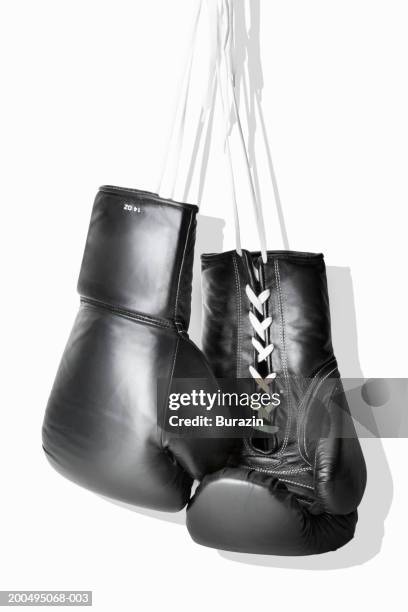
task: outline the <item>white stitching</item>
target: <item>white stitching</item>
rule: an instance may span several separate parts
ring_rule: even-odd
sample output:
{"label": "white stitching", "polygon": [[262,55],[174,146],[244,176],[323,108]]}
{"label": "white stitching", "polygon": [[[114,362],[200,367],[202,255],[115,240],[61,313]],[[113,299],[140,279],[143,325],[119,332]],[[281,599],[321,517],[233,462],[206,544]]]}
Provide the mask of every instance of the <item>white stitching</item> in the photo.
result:
{"label": "white stitching", "polygon": [[[338,381],[336,381],[330,395],[328,406],[329,408],[332,402],[333,396],[335,392],[338,387]],[[317,449],[316,447],[314,462],[314,473],[316,473],[317,459],[318,456]]]}
{"label": "white stitching", "polygon": [[237,378],[239,378],[241,362],[241,289],[239,273],[238,266],[235,254],[233,260],[235,276],[235,281],[237,293],[237,298],[238,310],[237,317],[238,315],[237,328],[237,355],[236,372]]}
{"label": "white stitching", "polygon": [[282,482],[284,482],[305,488],[314,491],[314,487],[301,483],[287,479],[278,479]]}
{"label": "white stitching", "polygon": [[[277,470],[270,468],[267,473],[281,475],[285,475],[298,474],[306,472],[310,472],[311,468],[312,467],[305,467],[307,468],[302,468],[286,470]],[[256,466],[251,466],[255,468],[256,470]]]}
{"label": "white stitching", "polygon": [[[311,466],[308,455],[306,451],[306,445],[305,441],[306,431],[306,427],[304,430],[304,445],[306,456],[303,454],[300,441],[301,437],[301,430],[303,414],[304,414],[309,403],[306,403],[309,398],[309,393],[313,398],[313,394],[316,395],[321,385],[328,376],[337,369],[337,365],[324,376],[324,378],[319,381],[318,378],[321,373],[324,369],[330,365],[330,361],[321,367],[315,375],[310,383],[303,396],[302,400],[299,405],[297,410],[298,412],[297,419],[298,417],[297,432],[297,444],[299,452],[304,461]],[[317,379],[316,387],[313,391],[311,388],[316,381]]]}
{"label": "white stitching", "polygon": [[280,331],[282,346],[282,363],[286,385],[286,388],[288,400],[288,421],[285,436],[281,450],[275,456],[279,456],[283,454],[287,446],[289,439],[291,423],[292,423],[292,404],[290,390],[287,364],[286,347],[284,329],[284,319],[283,306],[282,293],[280,279],[279,265],[276,259],[274,263],[275,275],[278,292],[278,298],[280,310]]}
{"label": "white stitching", "polygon": [[[331,374],[337,370],[337,366],[331,370],[327,375],[325,375],[323,379],[321,379],[316,388],[313,398],[315,399],[318,392],[323,384]],[[308,451],[306,441],[306,422],[304,426],[303,437],[303,443],[306,456],[310,462],[310,457]],[[337,381],[334,386],[334,388],[337,388]],[[305,414],[306,412],[306,407],[305,409]],[[333,395],[333,390],[332,393]]]}

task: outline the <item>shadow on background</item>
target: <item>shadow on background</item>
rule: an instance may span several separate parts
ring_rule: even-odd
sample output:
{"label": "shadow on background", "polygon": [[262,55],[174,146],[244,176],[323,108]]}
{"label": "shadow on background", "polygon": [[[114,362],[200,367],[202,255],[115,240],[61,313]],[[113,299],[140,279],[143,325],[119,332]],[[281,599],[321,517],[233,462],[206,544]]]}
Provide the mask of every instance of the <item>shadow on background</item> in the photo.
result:
{"label": "shadow on background", "polygon": [[262,204],[262,199],[256,150],[257,131],[259,132],[265,151],[269,174],[273,189],[274,197],[284,249],[289,250],[289,242],[286,224],[268,136],[265,123],[262,104],[262,94],[264,83],[261,57],[260,36],[261,11],[260,6],[260,0],[252,0],[247,6],[249,14],[249,28],[247,24],[245,0],[234,0],[234,34],[233,51],[236,93],[239,107],[242,95],[248,129],[248,154],[258,203]]}
{"label": "shadow on background", "polygon": [[[379,553],[384,535],[384,522],[391,505],[393,494],[392,478],[384,452],[381,439],[377,438],[361,439],[368,470],[368,482],[366,492],[359,509],[359,519],[355,537],[348,545],[334,552],[316,556],[298,557],[284,557],[242,554],[218,551],[221,556],[227,560],[250,565],[294,569],[327,570],[346,568],[365,563]],[[353,289],[351,276],[349,268],[329,267],[327,271],[331,304],[333,341],[340,367],[344,366],[348,377],[363,378],[358,355],[358,343]],[[201,248],[208,250],[208,244],[214,245],[214,251],[220,250],[218,241],[222,239],[223,220],[201,216],[200,220]],[[136,507],[109,499],[103,498],[111,503],[139,514],[178,525],[185,525],[185,510],[178,513],[167,513]],[[194,278],[195,307],[193,308],[196,334],[201,328],[201,290],[199,257],[197,256]],[[355,408],[355,404],[350,407],[353,414]]]}
{"label": "shadow on background", "polygon": [[[260,555],[251,555],[219,551],[220,555],[229,560],[241,563],[270,567],[325,570],[353,566],[367,561],[380,552],[384,530],[384,522],[390,508],[393,494],[393,487],[391,475],[380,438],[361,439],[368,470],[368,483],[364,498],[359,508],[359,522],[354,540],[343,548],[335,552],[313,557],[272,557]],[[249,154],[259,199],[260,195],[255,149],[255,140],[258,122],[265,147],[285,249],[289,249],[289,242],[275,173],[262,110],[263,71],[262,66],[260,38],[261,8],[260,0],[251,0],[246,15],[245,0],[234,0],[235,15],[234,32],[235,36],[234,53],[237,91],[242,90],[249,131]],[[342,376],[350,378],[363,378],[359,357],[354,295],[351,274],[349,268],[329,267],[327,271],[331,309],[333,343]],[[350,405],[351,412],[365,407]],[[356,401],[364,404],[364,399],[360,393]]]}
{"label": "shadow on background", "polygon": [[[393,494],[393,485],[392,478],[384,451],[381,438],[372,437],[360,439],[367,465],[368,478],[366,491],[359,509],[359,519],[354,539],[344,547],[337,551],[321,555],[304,557],[284,557],[242,554],[219,551],[220,555],[228,560],[251,565],[292,569],[325,570],[339,569],[362,564],[370,560],[380,552],[384,533],[384,523],[391,505]],[[327,271],[332,323],[332,332],[334,349],[342,376],[352,378],[364,378],[359,360],[354,294],[350,268],[328,267]],[[351,403],[350,408],[353,415],[361,408]],[[365,403],[360,392],[359,397],[353,397],[353,401]]]}
{"label": "shadow on background", "polygon": [[197,233],[193,273],[192,302],[191,317],[189,330],[189,334],[192,340],[201,348],[202,318],[202,301],[201,278],[201,255],[204,253],[218,253],[223,251],[223,232],[225,224],[224,220],[218,218],[206,216],[200,214],[197,218]]}
{"label": "shadow on background", "polygon": [[[218,551],[221,556],[228,560],[248,565],[294,569],[321,570],[341,569],[365,563],[379,553],[384,535],[384,522],[391,505],[393,494],[393,485],[391,475],[380,438],[371,437],[361,441],[367,465],[368,475],[367,489],[359,510],[359,519],[355,537],[348,545],[334,552],[316,556],[298,557],[284,557],[242,554]],[[235,31],[234,54],[237,92],[242,91],[248,127],[249,156],[259,200],[261,203],[255,147],[256,132],[259,127],[267,155],[269,170],[285,249],[289,249],[289,242],[262,109],[263,72],[260,50],[260,31],[261,13],[259,0],[253,0],[249,3],[248,26],[244,0],[235,0]],[[346,378],[363,379],[363,374],[359,359],[354,293],[350,268],[328,267],[327,271],[331,310],[333,343],[342,376]],[[195,254],[190,332],[191,339],[201,347],[202,300],[201,295],[201,268],[200,255],[204,252],[222,252],[224,220],[200,215],[198,219],[197,242]],[[109,500],[110,502],[137,513],[157,519],[181,525],[185,525],[185,510],[177,514],[162,513]],[[211,116],[206,138],[200,176],[200,200],[206,176],[213,120]],[[189,174],[188,187],[190,187],[203,127],[200,122]],[[360,392],[354,398],[350,408],[353,415],[367,407],[367,401]],[[245,61],[249,67],[246,72]]]}
{"label": "shadow on background", "polygon": [[186,521],[186,512],[184,508],[181,512],[172,513],[157,511],[128,504],[103,496],[99,496],[104,500],[114,505],[129,511],[145,516],[170,523],[175,524],[184,525],[185,527]]}

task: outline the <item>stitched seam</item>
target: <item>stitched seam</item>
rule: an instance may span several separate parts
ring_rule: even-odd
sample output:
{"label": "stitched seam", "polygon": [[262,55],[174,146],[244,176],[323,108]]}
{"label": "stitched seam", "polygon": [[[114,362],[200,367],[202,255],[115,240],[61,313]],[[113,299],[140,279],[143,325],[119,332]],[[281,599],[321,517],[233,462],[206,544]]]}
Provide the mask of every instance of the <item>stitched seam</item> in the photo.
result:
{"label": "stitched seam", "polygon": [[[293,251],[282,251],[276,250],[274,251],[267,251],[268,259],[274,261],[275,259],[284,260],[294,260],[298,259],[308,264],[316,260],[317,264],[324,259],[323,254]],[[237,251],[228,251],[221,253],[208,253],[201,256],[202,260],[209,261],[220,259],[228,259]],[[254,257],[261,256],[261,252],[251,252]]]}
{"label": "stitched seam", "polygon": [[190,219],[185,243],[183,253],[182,259],[180,267],[178,280],[176,296],[174,312],[174,316],[177,321],[177,315],[179,295],[180,287],[181,277],[183,270],[186,252],[188,243],[189,243],[190,233],[193,217],[193,211],[190,215]]}
{"label": "stitched seam", "polygon": [[[338,382],[336,382],[332,391],[330,397],[328,404],[329,409],[330,407],[334,393],[338,386]],[[318,456],[317,449],[316,449],[314,461],[314,477],[316,477],[317,461]]]}
{"label": "stitched seam", "polygon": [[[333,357],[320,368],[313,377],[303,395],[302,399],[299,404],[297,408],[298,416],[298,425],[297,429],[298,445],[299,451],[301,455],[304,460],[300,446],[300,439],[301,435],[300,431],[302,420],[303,414],[306,409],[306,403],[309,397],[314,391],[313,386],[319,384],[318,378],[323,371],[328,367],[329,367],[331,363],[335,362],[335,358]],[[328,373],[330,374],[333,370]]]}
{"label": "stitched seam", "polygon": [[[321,374],[325,369],[329,367],[335,363],[337,369],[337,364],[336,360],[333,356],[332,358],[320,367],[318,371],[314,374],[310,383],[307,388],[303,397],[298,406],[298,411],[305,410],[305,402],[307,398],[308,394],[310,394],[311,388]],[[333,371],[331,369],[330,373]]]}
{"label": "stitched seam", "polygon": [[282,482],[284,482],[295,485],[295,486],[299,486],[303,488],[306,488],[310,490],[314,491],[314,487],[301,483],[287,479],[278,479]]}
{"label": "stitched seam", "polygon": [[285,436],[281,450],[276,454],[278,456],[283,454],[287,446],[289,439],[290,429],[292,421],[292,403],[290,395],[289,382],[287,363],[286,347],[284,325],[285,325],[283,309],[282,291],[281,288],[279,266],[278,261],[274,261],[275,276],[278,292],[278,297],[280,312],[280,333],[282,345],[282,363],[286,385],[286,389],[288,398],[288,421],[286,429]]}
{"label": "stitched seam", "polygon": [[162,425],[161,434],[161,448],[165,448],[164,436],[165,430],[165,421],[167,413],[167,407],[168,405],[166,400],[169,396],[170,389],[172,384],[178,352],[179,346],[180,338],[178,335],[176,345],[174,352],[173,360],[169,382],[167,390],[167,397],[164,398],[165,404],[165,410],[163,411],[164,417]]}
{"label": "stitched seam", "polygon": [[[317,449],[316,449],[314,461],[314,465],[313,469],[314,479],[316,478],[317,464],[317,460],[318,456]],[[334,392],[338,385],[338,383],[337,382],[334,386],[334,387],[330,396],[329,404],[328,405],[330,406],[334,393]],[[324,507],[324,502],[323,505]]]}
{"label": "stitched seam", "polygon": [[237,324],[237,353],[236,374],[237,378],[239,378],[241,363],[241,322],[242,318],[241,303],[241,288],[239,274],[238,265],[236,259],[236,255],[234,255],[233,260],[234,269],[235,275],[235,281],[237,293],[237,305],[238,309],[237,316],[238,319]]}
{"label": "stitched seam", "polygon": [[[263,306],[263,314],[264,318],[271,317],[273,322],[273,315],[272,294],[272,287],[267,287],[270,291],[270,295],[268,299]],[[273,350],[267,358],[267,366],[269,372],[274,372],[273,361]],[[267,341],[265,344],[273,345],[272,338],[272,323],[267,330]],[[263,266],[260,271],[260,276],[262,279],[262,289],[266,289],[265,267]],[[273,387],[276,389],[276,380]]]}
{"label": "stitched seam", "polygon": [[[271,474],[282,475],[300,474],[301,473],[310,472],[312,468],[311,467],[294,469],[284,470],[279,470],[271,468],[267,470],[267,469],[268,468],[263,468],[259,466],[259,468],[259,469],[264,470]],[[251,464],[251,466],[250,467],[256,470],[258,467],[257,465]]]}
{"label": "stitched seam", "polygon": [[[314,487],[288,479],[278,478],[277,480],[280,482],[284,482],[298,486],[309,489],[309,490],[314,491]],[[271,472],[267,470],[261,469],[263,468],[249,467],[251,468],[246,467],[247,471],[252,471],[252,470],[269,474],[271,474]]]}
{"label": "stitched seam", "polygon": [[[297,442],[298,449],[301,456],[309,465],[311,465],[306,448],[306,424],[304,427],[304,433],[303,440],[305,452],[305,457],[301,448],[301,437],[302,419],[311,400],[312,397],[315,397],[322,384],[337,368],[337,366],[331,369],[323,378],[319,380],[319,375],[327,368],[330,362],[320,368],[309,385],[298,408]],[[312,388],[314,384],[316,388]]]}
{"label": "stitched seam", "polygon": [[302,468],[290,470],[284,470],[280,471],[271,469],[271,473],[275,473],[281,475],[286,475],[299,474],[312,471],[310,467],[306,467],[308,468]]}
{"label": "stitched seam", "polygon": [[[337,370],[337,368],[333,368],[319,383],[315,391],[313,400],[315,398],[318,392],[323,384],[331,374]],[[304,424],[303,437],[303,441],[305,453],[310,462],[310,458],[307,446],[306,435],[306,423]],[[336,382],[330,396],[329,405],[335,389],[337,388],[337,382]],[[306,413],[306,408],[305,411]]]}
{"label": "stitched seam", "polygon": [[314,460],[313,469],[314,479],[316,476],[317,459],[318,456],[317,449],[316,450]]}
{"label": "stitched seam", "polygon": [[135,322],[139,322],[149,324],[158,327],[173,330],[175,329],[174,325],[172,322],[162,319],[156,319],[140,313],[124,310],[102,302],[86,299],[88,298],[81,298],[81,305],[85,308],[93,308],[101,311],[108,312],[113,315],[122,317]]}
{"label": "stitched seam", "polygon": [[[303,406],[305,405],[307,396],[312,392],[311,389],[312,385],[316,382],[313,379],[309,384],[306,390],[302,400],[298,408],[298,414],[297,437],[297,444],[300,455],[303,460],[309,465],[311,465],[307,458],[303,454],[301,447],[300,440],[301,417],[301,415],[303,412]],[[299,414],[299,410],[301,411]]]}

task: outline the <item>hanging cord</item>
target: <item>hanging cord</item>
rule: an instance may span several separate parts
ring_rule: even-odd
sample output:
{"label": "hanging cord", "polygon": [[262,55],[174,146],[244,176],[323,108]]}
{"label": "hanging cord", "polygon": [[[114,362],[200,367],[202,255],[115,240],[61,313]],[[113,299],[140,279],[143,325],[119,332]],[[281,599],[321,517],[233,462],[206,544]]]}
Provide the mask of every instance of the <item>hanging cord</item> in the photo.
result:
{"label": "hanging cord", "polygon": [[[234,219],[236,252],[242,257],[240,225],[238,207],[231,149],[230,136],[230,122],[228,100],[228,93],[224,93],[221,73],[222,67],[223,51],[228,42],[229,33],[229,28],[223,40],[221,29],[223,15],[222,6],[218,1],[216,5],[208,0],[208,5],[210,21],[214,19],[216,26],[215,32],[216,38],[215,42],[217,51],[216,64],[216,73],[222,109],[225,121],[225,148],[227,155],[228,172]],[[216,6],[215,18],[213,11]]]}
{"label": "hanging cord", "polygon": [[223,48],[226,68],[226,72],[232,99],[232,104],[237,125],[240,144],[245,164],[250,191],[260,243],[263,262],[267,263],[266,233],[262,209],[257,197],[255,186],[252,174],[250,161],[245,139],[236,96],[236,83],[235,68],[233,60],[233,56],[232,47],[234,35],[234,6],[232,0],[222,0],[223,6],[223,11],[227,24],[227,31],[225,44]]}
{"label": "hanging cord", "polygon": [[[250,162],[240,117],[235,88],[236,79],[232,54],[232,44],[234,33],[234,8],[232,0],[222,0],[222,6],[221,15],[226,23],[226,33],[223,48],[223,52],[228,85],[227,90],[231,92],[232,104],[238,129],[239,137],[246,167],[260,244],[263,264],[267,264],[266,234],[262,208],[258,200],[253,179]],[[266,305],[271,295],[270,289],[265,289],[258,296],[248,283],[246,287],[246,295],[253,308],[249,310],[249,319],[254,332],[252,344],[257,354],[257,364],[268,363],[268,359],[274,350],[274,345],[268,341],[268,332],[272,324],[272,317],[266,315]],[[266,393],[270,393],[270,386],[276,378],[276,372],[269,372],[264,379],[255,366],[250,364],[249,369],[250,374],[260,388]],[[239,232],[239,215],[236,197],[233,201],[236,221],[237,251],[241,255]],[[231,119],[228,113],[229,109],[224,105],[224,113],[226,124],[227,135],[226,139],[229,145],[230,132],[232,128]],[[230,167],[232,175],[231,181],[234,185],[233,167],[229,146],[227,150],[230,162]],[[222,88],[220,70],[217,69],[220,91]],[[267,414],[271,412],[274,407],[271,403],[266,409]]]}
{"label": "hanging cord", "polygon": [[187,175],[185,188],[183,196],[183,201],[188,202],[199,150],[204,129],[206,126],[206,132],[204,140],[202,155],[201,166],[199,177],[198,191],[196,201],[200,207],[204,188],[206,171],[208,164],[211,143],[211,139],[213,126],[217,92],[217,80],[214,75],[212,86],[212,96],[210,104],[207,110],[203,107],[200,112],[189,169]]}
{"label": "hanging cord", "polygon": [[[200,112],[190,167],[187,175],[183,198],[187,200],[190,189],[202,133],[206,122],[211,130],[211,119],[216,97],[217,85],[219,89],[222,108],[225,120],[225,148],[227,155],[228,172],[234,219],[236,250],[242,256],[240,224],[230,138],[233,125],[231,107],[237,124],[240,144],[245,164],[250,191],[261,247],[263,261],[267,262],[265,226],[261,207],[257,197],[235,92],[235,75],[232,57],[232,44],[234,33],[234,9],[232,0],[200,0],[197,9],[184,74],[169,140],[157,189],[160,195],[163,191],[163,185],[169,166],[173,143],[175,143],[175,151],[171,185],[168,192],[170,198],[174,199],[179,173],[185,133],[187,112],[198,33],[204,3],[207,7],[210,23],[210,44],[211,56],[209,64],[209,73],[207,95]],[[223,64],[225,69],[226,78],[225,93],[223,92],[222,73]],[[205,163],[205,150],[202,163]],[[222,31],[223,25],[225,29],[225,35]]]}
{"label": "hanging cord", "polygon": [[[237,253],[242,257],[239,214],[230,139],[233,126],[232,113],[237,124],[240,144],[246,168],[258,233],[261,245],[262,261],[267,263],[266,236],[262,209],[257,197],[239,111],[235,88],[236,80],[232,52],[232,45],[234,33],[234,9],[232,0],[207,0],[207,5],[211,38],[210,45],[211,52],[207,96],[200,113],[191,163],[187,177],[184,195],[186,200],[191,185],[193,173],[204,125],[208,120],[208,130],[211,126],[211,115],[214,110],[217,88],[218,87],[225,124],[225,146],[233,209]],[[176,187],[183,145],[188,104],[197,37],[204,0],[200,0],[194,24],[187,64],[176,110],[165,160],[157,192],[161,192],[170,157],[172,145],[175,138],[177,144],[171,195],[173,199]],[[245,292],[254,309],[249,311],[249,319],[254,332],[252,343],[257,353],[257,363],[266,362],[274,350],[274,345],[268,342],[268,331],[272,323],[272,318],[264,316],[264,308],[271,294],[269,289],[264,290],[258,296],[248,284]],[[267,374],[265,380],[252,364],[248,371],[263,391],[270,393],[269,386],[277,376],[274,372]],[[225,72],[225,83],[223,83],[222,68]],[[177,126],[178,114],[181,118]]]}
{"label": "hanging cord", "polygon": [[[180,171],[180,165],[184,142],[187,113],[190,94],[197,38],[204,6],[209,2],[213,5],[212,0],[200,0],[197,10],[192,33],[189,52],[178,100],[174,115],[172,127],[158,186],[158,193],[163,196],[165,191],[169,198],[174,199]],[[189,166],[184,186],[182,201],[188,201],[195,170],[203,132],[206,131],[200,165],[201,169],[199,177],[197,203],[200,207],[204,185],[205,171],[208,160],[211,137],[218,85],[218,81],[216,77],[216,67],[218,59],[218,50],[216,34],[210,24],[210,54],[208,66],[208,76],[207,91],[205,92],[198,119]],[[163,184],[167,174],[171,180],[171,190],[164,189]],[[169,170],[170,160],[172,153],[174,158],[171,170]],[[218,19],[218,14],[214,13],[213,19]],[[175,141],[177,146],[172,146]]]}
{"label": "hanging cord", "polygon": [[211,137],[218,85],[217,73],[218,51],[218,47],[217,30],[214,26],[218,19],[218,13],[216,5],[211,1],[206,0],[205,4],[207,11],[209,24],[209,47],[210,51],[209,64],[209,71],[207,91],[199,116],[189,170],[187,174],[185,189],[183,197],[183,201],[187,201],[189,195],[202,136],[206,123],[206,136],[204,141],[201,164],[201,168],[197,199],[199,204],[201,200],[204,186],[204,169],[208,161]]}
{"label": "hanging cord", "polygon": [[[176,152],[172,183],[169,197],[173,200],[176,187],[183,145],[187,110],[192,74],[198,31],[204,0],[200,0],[194,22],[193,30],[190,41],[189,50],[176,106],[169,138],[157,188],[157,194],[161,194],[170,159],[173,141],[175,140],[177,128],[177,133]],[[182,108],[178,127],[177,118],[180,108]]]}

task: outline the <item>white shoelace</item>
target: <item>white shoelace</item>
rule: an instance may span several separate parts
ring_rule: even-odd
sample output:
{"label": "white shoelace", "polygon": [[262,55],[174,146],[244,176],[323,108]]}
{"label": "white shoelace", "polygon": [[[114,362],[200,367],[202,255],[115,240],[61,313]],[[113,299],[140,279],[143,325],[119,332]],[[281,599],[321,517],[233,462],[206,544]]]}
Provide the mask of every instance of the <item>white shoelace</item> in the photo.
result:
{"label": "white shoelace", "polygon": [[[271,291],[267,289],[263,291],[257,296],[251,287],[247,284],[246,289],[246,294],[250,302],[262,318],[260,319],[255,313],[250,310],[249,315],[250,322],[255,334],[252,340],[252,344],[257,353],[257,363],[266,362],[269,357],[272,353],[275,346],[267,341],[267,330],[272,326],[272,317],[264,317],[264,305],[270,297]],[[251,365],[249,369],[251,375],[256,381],[259,387],[267,393],[270,392],[269,386],[276,378],[277,374],[271,371],[264,379],[255,367]]]}

